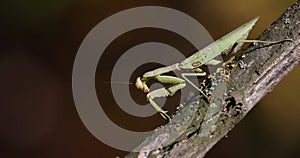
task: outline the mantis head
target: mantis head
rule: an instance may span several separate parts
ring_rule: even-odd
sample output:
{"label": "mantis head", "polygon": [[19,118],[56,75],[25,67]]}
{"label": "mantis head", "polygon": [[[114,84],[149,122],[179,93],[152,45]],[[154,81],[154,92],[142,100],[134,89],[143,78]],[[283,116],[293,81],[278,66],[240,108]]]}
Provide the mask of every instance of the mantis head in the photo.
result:
{"label": "mantis head", "polygon": [[136,80],[135,87],[136,85],[136,88],[144,92],[144,93],[148,93],[150,91],[148,87],[145,82],[142,81],[141,77],[138,77]]}

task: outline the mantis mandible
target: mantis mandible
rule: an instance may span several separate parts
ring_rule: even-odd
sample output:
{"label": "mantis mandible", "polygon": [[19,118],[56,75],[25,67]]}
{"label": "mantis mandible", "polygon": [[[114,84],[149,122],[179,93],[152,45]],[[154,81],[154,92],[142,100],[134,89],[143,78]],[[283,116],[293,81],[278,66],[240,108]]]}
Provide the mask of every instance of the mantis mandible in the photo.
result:
{"label": "mantis mandible", "polygon": [[[196,52],[187,58],[180,62],[169,66],[163,67],[144,73],[142,77],[137,77],[135,85],[139,90],[141,90],[147,94],[147,99],[157,112],[161,114],[163,118],[170,120],[171,119],[167,112],[161,109],[154,101],[155,98],[171,96],[175,94],[179,90],[185,87],[187,82],[193,87],[198,90],[201,94],[209,100],[207,95],[203,91],[187,78],[189,76],[203,76],[207,75],[199,67],[205,64],[208,65],[216,65],[221,63],[222,61],[215,60],[214,58],[221,54],[227,55],[231,55],[235,53],[241,49],[242,45],[246,42],[259,42],[268,44],[272,44],[281,42],[287,40],[277,41],[269,41],[251,40],[247,40],[248,35],[250,31],[256,22],[260,18],[257,17],[235,29],[219,39],[210,44],[204,48]],[[169,83],[171,86],[164,87],[150,92],[150,90],[147,85],[147,83],[150,79],[154,79],[162,83]],[[184,69],[195,70],[195,73],[181,73],[182,78],[172,76],[162,75],[171,71],[178,71]]]}

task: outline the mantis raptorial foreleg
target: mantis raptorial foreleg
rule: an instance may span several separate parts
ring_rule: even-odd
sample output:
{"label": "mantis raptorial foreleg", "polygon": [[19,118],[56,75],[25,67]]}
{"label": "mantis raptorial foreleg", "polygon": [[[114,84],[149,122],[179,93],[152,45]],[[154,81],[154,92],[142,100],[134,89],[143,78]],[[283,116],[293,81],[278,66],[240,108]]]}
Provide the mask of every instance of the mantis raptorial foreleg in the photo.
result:
{"label": "mantis raptorial foreleg", "polygon": [[176,92],[177,91],[185,87],[186,85],[185,81],[182,79],[176,77],[170,76],[163,76],[160,75],[152,77],[161,83],[168,83],[172,84],[166,87],[162,88],[152,91],[147,94],[147,99],[150,103],[155,109],[155,110],[161,114],[163,118],[171,120],[170,119],[170,118],[166,111],[162,110],[154,101],[153,99],[155,98],[171,96],[175,94]]}
{"label": "mantis raptorial foreleg", "polygon": [[[173,95],[179,90],[185,87],[186,85],[186,81],[190,84],[202,94],[207,98],[208,98],[207,95],[192,82],[186,77],[189,76],[204,76],[207,74],[204,72],[201,72],[197,73],[183,73],[181,74],[183,78],[183,79],[171,76],[167,76],[159,75],[151,77],[143,78],[144,82],[143,80],[142,82],[140,78],[136,79],[140,81],[136,81],[142,85],[146,85],[147,82],[150,78],[155,79],[159,82],[162,83],[168,83],[172,84],[166,87],[162,88],[152,91],[147,94],[147,99],[154,108],[155,110],[161,114],[163,118],[170,120],[170,116],[166,113],[168,112],[163,110],[162,109],[159,105],[156,104],[154,100],[155,98],[171,96]],[[156,73],[161,73],[158,71],[163,70],[164,70],[164,68],[160,68],[155,70],[154,69],[156,75]],[[162,73],[165,73],[165,71],[162,71]],[[141,88],[144,89],[145,89],[145,87]],[[147,86],[148,92],[149,90]],[[149,72],[152,73],[154,72]]]}

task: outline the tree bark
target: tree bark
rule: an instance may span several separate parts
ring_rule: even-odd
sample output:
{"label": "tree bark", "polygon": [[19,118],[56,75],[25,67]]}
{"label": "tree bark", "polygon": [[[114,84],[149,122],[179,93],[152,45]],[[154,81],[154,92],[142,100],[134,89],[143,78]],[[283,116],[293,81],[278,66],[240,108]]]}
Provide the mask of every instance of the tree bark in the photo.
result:
{"label": "tree bark", "polygon": [[[300,0],[293,5],[287,11],[259,36],[258,40],[269,41],[275,41],[283,39],[293,39],[293,42],[284,42],[270,45],[262,44],[251,45],[242,55],[232,61],[228,67],[223,67],[223,69],[216,73],[214,78],[210,81],[215,84],[211,100],[209,103],[199,95],[194,97],[186,106],[177,112],[169,123],[155,130],[154,134],[145,139],[135,150],[125,157],[204,157],[206,153],[234,127],[238,122],[242,120],[251,109],[268,93],[273,89],[275,85],[285,77],[300,61],[300,24]],[[224,73],[230,71],[230,76]],[[234,69],[234,65],[237,65]]]}

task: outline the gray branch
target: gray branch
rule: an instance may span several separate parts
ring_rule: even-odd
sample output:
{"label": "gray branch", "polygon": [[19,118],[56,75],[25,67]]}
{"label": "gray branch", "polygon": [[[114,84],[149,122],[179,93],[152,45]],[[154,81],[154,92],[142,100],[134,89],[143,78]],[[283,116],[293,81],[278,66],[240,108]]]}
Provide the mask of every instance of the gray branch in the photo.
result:
{"label": "gray branch", "polygon": [[240,121],[245,117],[247,113],[289,73],[300,61],[300,37],[300,0],[291,7],[267,29],[259,36],[258,40],[269,41],[275,41],[283,39],[293,39],[293,42],[284,42],[277,44],[268,45],[264,44],[258,44],[252,45],[243,52],[243,55],[237,58],[214,74],[210,82],[214,85],[209,87],[212,91],[212,97],[209,103],[199,95],[194,97],[186,106],[177,112],[169,123],[155,130],[155,132],[145,140],[131,153],[126,157],[204,157],[207,152],[232,129]]}

